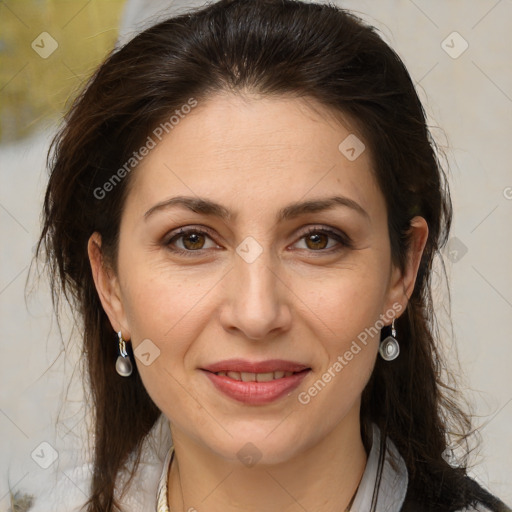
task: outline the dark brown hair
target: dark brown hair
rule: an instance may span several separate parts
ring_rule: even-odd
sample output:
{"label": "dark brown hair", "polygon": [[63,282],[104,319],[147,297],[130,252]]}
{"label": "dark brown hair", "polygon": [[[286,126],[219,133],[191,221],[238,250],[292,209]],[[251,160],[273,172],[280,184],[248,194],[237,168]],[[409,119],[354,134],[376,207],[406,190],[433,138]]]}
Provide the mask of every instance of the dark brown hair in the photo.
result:
{"label": "dark brown hair", "polygon": [[44,203],[44,225],[37,249],[45,246],[55,302],[61,290],[78,311],[83,322],[84,351],[95,414],[94,470],[88,512],[119,510],[113,493],[118,473],[132,460],[132,475],[139,460],[141,444],[161,414],[145,390],[136,368],[130,378],[119,377],[114,368],[117,352],[116,336],[96,293],[87,252],[87,241],[94,231],[101,233],[103,256],[115,271],[120,219],[131,181],[129,173],[102,198],[97,193],[143,144],[152,130],[193,97],[200,103],[218,91],[251,92],[315,99],[330,110],[355,120],[373,157],[373,170],[386,201],[393,261],[403,268],[411,219],[418,214],[428,222],[429,235],[418,273],[416,285],[405,314],[396,322],[402,351],[398,360],[388,363],[379,359],[362,397],[361,418],[364,440],[373,422],[395,442],[407,465],[411,491],[419,502],[436,510],[454,510],[486,496],[484,492],[466,483],[465,459],[455,469],[444,460],[448,433],[458,432],[463,440],[471,424],[453,400],[454,392],[442,382],[443,363],[436,347],[431,282],[433,259],[447,239],[452,213],[446,181],[414,85],[400,58],[372,28],[351,13],[331,5],[310,4],[291,0],[224,0],[162,22],[143,32],[107,58],[74,103],[52,145],[49,161],[51,172]]}

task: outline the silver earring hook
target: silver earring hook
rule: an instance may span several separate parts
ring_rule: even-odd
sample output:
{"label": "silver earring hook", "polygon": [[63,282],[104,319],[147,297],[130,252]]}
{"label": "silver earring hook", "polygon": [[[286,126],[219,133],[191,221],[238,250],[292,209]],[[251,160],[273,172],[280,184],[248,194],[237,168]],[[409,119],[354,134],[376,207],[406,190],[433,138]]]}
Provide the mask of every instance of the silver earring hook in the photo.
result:
{"label": "silver earring hook", "polygon": [[123,357],[127,357],[126,345],[125,341],[122,336],[122,332],[120,330],[118,333],[119,343],[120,353]]}

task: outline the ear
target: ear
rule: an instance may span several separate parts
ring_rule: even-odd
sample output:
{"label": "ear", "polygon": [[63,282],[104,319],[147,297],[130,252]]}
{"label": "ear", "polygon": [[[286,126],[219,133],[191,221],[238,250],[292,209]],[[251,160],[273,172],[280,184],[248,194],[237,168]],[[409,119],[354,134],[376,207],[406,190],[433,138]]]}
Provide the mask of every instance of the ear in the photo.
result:
{"label": "ear", "polygon": [[102,252],[102,243],[101,236],[97,231],[90,236],[88,243],[88,254],[96,289],[105,312],[109,318],[112,327],[116,332],[121,331],[124,339],[129,340],[131,336],[128,328],[128,324],[126,320],[118,279],[114,272],[110,267],[106,265]]}
{"label": "ear", "polygon": [[390,307],[394,304],[400,304],[401,308],[398,312],[405,311],[409,300],[413,292],[421,259],[428,237],[428,224],[424,218],[418,216],[411,219],[409,234],[409,246],[403,271],[399,268],[393,265],[389,287],[388,298],[389,302],[388,307]]}

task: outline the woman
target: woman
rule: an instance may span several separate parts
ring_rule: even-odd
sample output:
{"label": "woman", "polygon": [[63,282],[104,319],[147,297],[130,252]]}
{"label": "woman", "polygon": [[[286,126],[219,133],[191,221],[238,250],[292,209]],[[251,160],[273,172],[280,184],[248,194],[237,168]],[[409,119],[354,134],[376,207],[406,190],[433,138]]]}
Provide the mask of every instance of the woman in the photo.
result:
{"label": "woman", "polygon": [[463,446],[470,426],[441,377],[442,363],[436,347],[430,283],[433,260],[446,240],[452,219],[449,192],[412,81],[398,56],[364,22],[337,7],[284,0],[225,0],[147,29],[107,59],[73,107],[56,141],[44,209],[44,228],[39,242],[48,250],[51,274],[83,316],[84,350],[95,411],[94,469],[87,511],[118,511],[122,492],[119,474],[135,474],[142,443],[161,417],[169,422],[172,438],[154,500],[156,510],[253,511],[402,511],[510,510],[466,475],[465,456],[456,461],[447,456],[454,441]]}

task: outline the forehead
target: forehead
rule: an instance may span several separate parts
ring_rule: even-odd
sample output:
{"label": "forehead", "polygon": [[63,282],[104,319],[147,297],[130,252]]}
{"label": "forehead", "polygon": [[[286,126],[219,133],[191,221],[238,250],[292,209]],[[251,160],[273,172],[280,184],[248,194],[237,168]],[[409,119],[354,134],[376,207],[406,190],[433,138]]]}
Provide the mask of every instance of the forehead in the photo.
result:
{"label": "forehead", "polygon": [[313,100],[278,96],[274,97],[250,95],[236,95],[228,93],[217,95],[199,103],[191,112],[182,117],[142,161],[131,177],[133,181],[128,203],[139,209],[175,195],[196,195],[226,202],[238,200],[240,208],[256,208],[260,205],[267,209],[284,202],[317,197],[339,192],[369,207],[382,199],[373,175],[370,153],[349,118],[336,117],[333,112]]}

